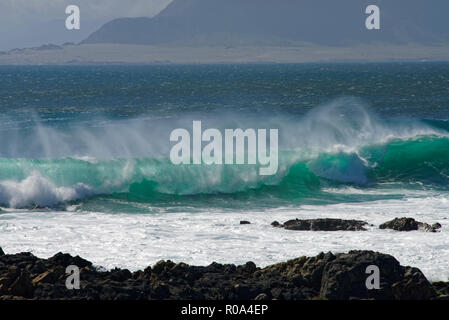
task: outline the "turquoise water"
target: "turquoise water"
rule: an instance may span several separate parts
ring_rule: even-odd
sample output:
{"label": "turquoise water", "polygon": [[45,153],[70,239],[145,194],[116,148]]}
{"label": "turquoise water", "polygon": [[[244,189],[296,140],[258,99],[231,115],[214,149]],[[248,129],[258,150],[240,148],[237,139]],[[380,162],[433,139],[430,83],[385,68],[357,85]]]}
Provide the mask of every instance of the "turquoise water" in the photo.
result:
{"label": "turquoise water", "polygon": [[[383,64],[228,65],[168,66],[0,67],[0,205],[6,208],[22,208],[47,207],[53,210],[62,210],[71,205],[83,211],[123,213],[197,212],[215,208],[233,211],[257,210],[311,204],[351,203],[387,199],[405,199],[409,193],[435,191],[445,195],[449,190],[449,63],[391,63]],[[207,128],[275,128],[279,130],[279,170],[274,176],[259,176],[257,166],[249,165],[216,166],[198,165],[173,166],[168,159],[170,149],[169,134],[175,128],[191,128],[193,120],[202,120]],[[340,192],[349,188],[373,192]]]}

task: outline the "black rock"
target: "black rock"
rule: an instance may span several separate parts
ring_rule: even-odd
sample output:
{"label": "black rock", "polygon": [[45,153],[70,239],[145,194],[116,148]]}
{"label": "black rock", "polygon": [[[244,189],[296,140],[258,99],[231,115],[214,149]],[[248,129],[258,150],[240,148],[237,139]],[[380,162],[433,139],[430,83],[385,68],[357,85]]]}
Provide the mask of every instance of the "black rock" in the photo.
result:
{"label": "black rock", "polygon": [[166,284],[162,283],[157,283],[152,287],[151,294],[152,298],[157,299],[166,299],[170,296],[170,292],[169,288]]}
{"label": "black rock", "polygon": [[83,268],[88,266],[92,266],[92,263],[78,256],[73,257],[70,255],[59,252],[59,253],[48,259],[49,264],[54,264],[62,266],[65,268],[70,265],[74,265],[80,268]]}
{"label": "black rock", "polygon": [[25,271],[24,271],[20,273],[20,274],[9,286],[8,290],[7,291],[10,295],[15,296],[27,298],[31,298],[33,295],[34,291],[34,287],[32,283],[31,282],[30,275]]}
{"label": "black rock", "polygon": [[[347,254],[340,254],[333,260],[327,263],[323,273],[320,291],[320,297],[335,300],[346,300],[352,298],[366,299],[370,298],[387,299],[395,299],[391,291],[391,286],[395,283],[401,280],[403,272],[402,268],[397,260],[392,256],[370,251],[352,251]],[[369,290],[366,285],[366,280],[369,275],[365,272],[370,264],[379,267],[381,277],[380,290]]]}
{"label": "black rock", "polygon": [[404,218],[396,218],[390,221],[384,223],[379,226],[380,229],[392,229],[398,231],[406,231],[421,230],[429,232],[437,232],[441,228],[441,224],[437,223],[430,225],[428,224],[414,220],[416,219],[403,217]]}
{"label": "black rock", "polygon": [[431,299],[436,297],[437,293],[432,285],[428,281],[419,269],[410,267],[405,267],[405,271],[400,281],[392,285],[393,293],[396,299],[401,300],[426,300]]}
{"label": "black rock", "polygon": [[65,270],[62,266],[57,266],[53,268],[44,272],[35,277],[32,281],[33,285],[37,286],[38,285],[43,283],[47,283],[54,284],[59,280],[65,275]]}
{"label": "black rock", "polygon": [[132,274],[129,270],[125,269],[116,269],[118,268],[111,270],[111,274],[110,277],[113,281],[122,282],[132,278]]}
{"label": "black rock", "polygon": [[449,300],[449,282],[444,282],[440,281],[442,282],[436,282],[432,284],[438,295],[438,299],[445,300]]}
{"label": "black rock", "polygon": [[244,221],[240,221],[241,226],[242,225],[251,224],[251,222],[243,220]]}
{"label": "black rock", "polygon": [[[314,257],[302,257],[273,265],[260,269],[252,261],[240,266],[229,264],[212,263],[208,266],[191,266],[184,263],[175,263],[171,261],[161,261],[143,271],[131,272],[125,269],[114,269],[110,271],[103,271],[93,268],[91,263],[79,257],[75,257],[65,254],[58,254],[49,259],[39,259],[28,253],[0,256],[0,299],[84,299],[121,300],[176,299],[190,300],[203,299],[235,299],[244,300],[287,299],[291,300],[314,299],[443,299],[448,296],[448,285],[444,283],[430,284],[421,272],[415,268],[401,266],[392,256],[372,251],[352,251],[338,254],[321,253]],[[80,267],[81,290],[68,290],[65,285],[65,266],[76,262],[85,267]],[[380,271],[380,290],[368,290],[365,283],[368,276],[365,269],[370,265],[377,265]]]}
{"label": "black rock", "polygon": [[350,220],[336,219],[324,218],[322,219],[310,219],[300,220],[298,219],[286,221],[283,225],[275,224],[276,222],[271,223],[274,226],[280,226],[287,230],[308,231],[363,231],[367,230],[363,227],[369,223],[363,221],[357,220]]}
{"label": "black rock", "polygon": [[0,248],[0,256],[6,255],[5,254],[1,247]]}

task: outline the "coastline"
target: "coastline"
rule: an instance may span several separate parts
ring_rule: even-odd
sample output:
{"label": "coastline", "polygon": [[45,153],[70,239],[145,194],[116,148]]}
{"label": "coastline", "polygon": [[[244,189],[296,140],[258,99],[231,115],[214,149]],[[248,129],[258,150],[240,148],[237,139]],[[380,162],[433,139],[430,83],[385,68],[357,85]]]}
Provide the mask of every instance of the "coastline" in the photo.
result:
{"label": "coastline", "polygon": [[429,46],[416,44],[396,45],[381,43],[363,44],[351,47],[341,46],[322,46],[307,43],[289,46],[216,46],[136,45],[114,44],[103,43],[105,44],[87,44],[58,46],[54,45],[47,45],[36,48],[13,49],[7,52],[0,52],[0,65],[116,65],[130,65],[203,64],[275,64],[308,63],[328,63],[357,62],[361,63],[419,61],[448,62],[448,44]]}
{"label": "coastline", "polygon": [[[301,257],[262,268],[257,267],[252,261],[242,265],[212,263],[208,266],[201,267],[167,261],[160,261],[151,267],[134,272],[124,269],[114,269],[107,271],[94,267],[92,263],[78,256],[74,257],[68,254],[59,253],[48,259],[40,259],[30,253],[6,254],[0,249],[0,300],[20,300],[24,299],[41,300],[173,300],[317,300],[357,300],[361,299],[380,300],[449,300],[449,282],[440,282],[430,283],[419,269],[401,265],[393,256],[373,251],[350,251],[346,253],[321,253],[314,257]],[[80,271],[80,290],[70,290],[66,288],[66,268],[70,265],[76,265]],[[366,286],[367,277],[366,268],[371,265],[379,266],[380,273],[380,289],[369,290]]]}

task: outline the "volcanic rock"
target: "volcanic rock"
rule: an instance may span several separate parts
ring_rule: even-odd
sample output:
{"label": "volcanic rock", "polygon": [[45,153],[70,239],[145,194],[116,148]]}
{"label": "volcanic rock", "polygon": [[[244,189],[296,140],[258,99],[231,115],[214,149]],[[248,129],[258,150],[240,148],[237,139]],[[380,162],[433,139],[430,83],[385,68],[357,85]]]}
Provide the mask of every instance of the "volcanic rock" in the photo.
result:
{"label": "volcanic rock", "polygon": [[404,218],[396,218],[390,221],[384,223],[379,226],[380,229],[392,229],[398,231],[405,231],[422,230],[428,232],[437,232],[441,228],[441,224],[437,223],[432,225],[425,223],[414,220],[416,219],[403,217]]}
{"label": "volcanic rock", "polygon": [[[131,272],[125,269],[116,269],[105,271],[93,267],[90,261],[60,253],[48,259],[40,259],[28,253],[0,256],[0,299],[53,299],[126,300],[168,299],[198,300],[208,299],[252,300],[283,299],[288,300],[321,299],[343,300],[350,299],[445,299],[448,295],[448,285],[444,283],[430,284],[419,269],[401,266],[395,258],[389,255],[371,251],[351,251],[347,253],[321,253],[314,257],[301,257],[262,268],[258,267],[252,262],[240,265],[213,263],[207,266],[195,266],[169,261],[161,261],[143,271]],[[68,290],[65,284],[66,279],[65,268],[69,265],[79,263],[81,285],[79,290]],[[368,276],[367,267],[373,265],[379,268],[380,289],[368,289],[366,282]]]}
{"label": "volcanic rock", "polygon": [[308,219],[302,220],[298,219],[290,220],[281,225],[275,220],[271,225],[275,227],[282,227],[287,230],[308,231],[363,231],[367,230],[363,227],[369,223],[363,221],[357,220],[349,220],[337,219],[324,218],[320,219]]}

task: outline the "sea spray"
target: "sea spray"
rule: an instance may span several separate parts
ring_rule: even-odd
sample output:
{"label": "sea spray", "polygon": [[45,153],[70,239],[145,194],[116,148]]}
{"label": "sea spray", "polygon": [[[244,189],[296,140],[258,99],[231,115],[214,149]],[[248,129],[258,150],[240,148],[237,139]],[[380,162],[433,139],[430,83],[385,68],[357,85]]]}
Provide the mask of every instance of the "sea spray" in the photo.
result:
{"label": "sea spray", "polygon": [[106,121],[101,125],[90,127],[76,126],[62,127],[46,126],[36,121],[36,125],[1,138],[5,145],[0,151],[0,204],[10,207],[51,206],[91,198],[105,197],[111,201],[136,201],[144,203],[184,203],[196,195],[213,195],[219,197],[245,198],[250,197],[256,203],[262,203],[266,199],[300,203],[306,199],[331,200],[332,196],[320,190],[330,187],[349,184],[361,187],[371,187],[384,183],[414,185],[419,182],[424,186],[443,188],[448,186],[449,141],[447,131],[418,121],[404,120],[386,121],[380,119],[357,99],[339,99],[333,102],[317,107],[302,117],[294,119],[279,115],[267,119],[262,115],[250,118],[220,115],[201,118],[203,123],[225,129],[231,127],[244,129],[258,123],[264,123],[264,127],[279,128],[279,162],[276,174],[268,176],[260,175],[260,164],[231,165],[227,166],[215,165],[175,166],[169,160],[170,146],[167,142],[172,128],[178,128],[192,121],[187,117],[182,119]]}
{"label": "sea spray", "polygon": [[278,174],[271,176],[260,176],[256,165],[234,166],[207,165],[187,166],[176,166],[170,163],[169,159],[121,159],[88,161],[74,158],[54,159],[0,159],[0,203],[9,207],[52,206],[62,202],[78,200],[97,195],[109,195],[110,199],[136,200],[150,203],[155,199],[170,199],[163,194],[181,197],[170,200],[184,202],[183,196],[221,194],[224,198],[228,197],[242,196],[246,193],[261,199],[286,199],[296,202],[308,196],[329,198],[329,195],[319,191],[322,187],[354,185],[361,187],[371,187],[381,184],[400,184],[407,189],[407,184],[414,188],[418,182],[424,187],[447,189],[449,182],[449,139],[442,137],[423,137],[415,140],[393,140],[387,144],[362,147],[359,152],[363,159],[356,153],[323,153],[314,158],[303,158],[295,151],[284,151],[279,154],[280,164]]}

